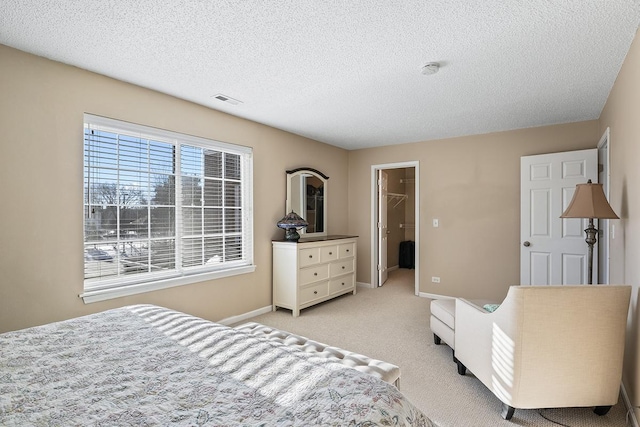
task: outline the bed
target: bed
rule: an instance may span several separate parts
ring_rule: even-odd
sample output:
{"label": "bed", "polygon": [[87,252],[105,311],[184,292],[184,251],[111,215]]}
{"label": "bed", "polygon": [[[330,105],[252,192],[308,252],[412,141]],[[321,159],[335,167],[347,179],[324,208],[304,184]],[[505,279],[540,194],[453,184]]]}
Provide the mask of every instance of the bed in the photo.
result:
{"label": "bed", "polygon": [[393,386],[375,377],[321,357],[317,357],[269,340],[182,313],[152,305],[135,305],[0,335],[0,426],[45,425],[143,426],[166,425],[217,426],[378,426],[436,426],[433,422],[417,409]]}

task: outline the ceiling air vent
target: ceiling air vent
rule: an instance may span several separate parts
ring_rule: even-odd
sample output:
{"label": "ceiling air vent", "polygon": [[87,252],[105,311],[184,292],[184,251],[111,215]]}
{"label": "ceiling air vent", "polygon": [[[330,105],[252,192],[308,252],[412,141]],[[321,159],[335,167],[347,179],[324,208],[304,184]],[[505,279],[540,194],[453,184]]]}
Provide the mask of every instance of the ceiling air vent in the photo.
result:
{"label": "ceiling air vent", "polygon": [[234,105],[238,105],[243,103],[242,102],[238,100],[222,94],[217,94],[213,96],[213,97],[218,100]]}

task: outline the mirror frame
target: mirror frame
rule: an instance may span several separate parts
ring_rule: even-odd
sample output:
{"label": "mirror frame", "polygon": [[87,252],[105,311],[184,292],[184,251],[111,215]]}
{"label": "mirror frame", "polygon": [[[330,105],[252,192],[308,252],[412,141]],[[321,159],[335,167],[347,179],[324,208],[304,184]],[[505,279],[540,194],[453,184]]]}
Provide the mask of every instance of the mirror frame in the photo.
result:
{"label": "mirror frame", "polygon": [[[323,182],[323,196],[324,200],[323,207],[323,231],[310,233],[304,228],[298,231],[302,237],[306,237],[327,236],[327,220],[328,184],[329,177],[316,169],[305,167],[286,171],[287,175],[286,188],[286,204],[285,215],[292,211],[291,201],[292,199],[291,193],[292,189],[292,181],[295,177],[310,175],[315,177]],[[305,212],[295,212],[304,218],[306,215],[306,209]]]}

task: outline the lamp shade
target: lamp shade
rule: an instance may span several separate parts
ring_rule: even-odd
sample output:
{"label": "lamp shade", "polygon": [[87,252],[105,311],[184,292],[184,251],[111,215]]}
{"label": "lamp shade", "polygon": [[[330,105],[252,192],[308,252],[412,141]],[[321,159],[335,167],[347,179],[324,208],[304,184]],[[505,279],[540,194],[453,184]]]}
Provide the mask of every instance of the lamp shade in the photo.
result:
{"label": "lamp shade", "polygon": [[291,228],[300,228],[307,227],[308,223],[301,217],[293,211],[292,211],[277,222],[277,226],[284,229]]}
{"label": "lamp shade", "polygon": [[588,218],[611,219],[619,219],[609,204],[604,193],[602,184],[594,183],[590,180],[584,184],[577,184],[575,193],[571,201],[565,211],[560,218]]}
{"label": "lamp shade", "polygon": [[301,228],[307,227],[309,225],[306,221],[293,211],[292,211],[277,222],[277,226],[285,230],[285,239],[291,241],[296,241],[300,239],[300,236],[296,229]]}

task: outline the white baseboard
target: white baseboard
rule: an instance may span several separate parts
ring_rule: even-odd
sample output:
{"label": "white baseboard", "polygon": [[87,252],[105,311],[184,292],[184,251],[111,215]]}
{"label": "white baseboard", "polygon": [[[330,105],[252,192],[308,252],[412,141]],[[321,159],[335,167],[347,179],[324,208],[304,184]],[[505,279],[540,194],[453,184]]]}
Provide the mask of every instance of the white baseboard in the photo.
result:
{"label": "white baseboard", "polygon": [[640,427],[638,421],[635,411],[635,409],[630,400],[623,382],[621,384],[621,392],[625,406],[627,410],[628,418],[631,422],[631,427]]}
{"label": "white baseboard", "polygon": [[399,265],[394,265],[396,266],[388,267],[387,270],[389,272],[394,271],[399,269]]}
{"label": "white baseboard", "polygon": [[217,323],[227,326],[247,320],[260,315],[268,313],[272,311],[272,305],[265,307],[243,314],[236,316],[229,317],[216,322]]}
{"label": "white baseboard", "polygon": [[361,282],[356,282],[356,286],[359,287],[364,287],[373,289],[374,288],[373,284],[369,283]]}
{"label": "white baseboard", "polygon": [[420,297],[432,299],[455,299],[455,297],[454,297],[443,295],[428,293],[421,292],[417,295]]}

